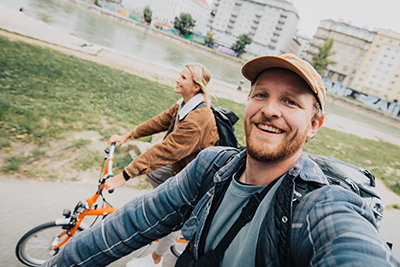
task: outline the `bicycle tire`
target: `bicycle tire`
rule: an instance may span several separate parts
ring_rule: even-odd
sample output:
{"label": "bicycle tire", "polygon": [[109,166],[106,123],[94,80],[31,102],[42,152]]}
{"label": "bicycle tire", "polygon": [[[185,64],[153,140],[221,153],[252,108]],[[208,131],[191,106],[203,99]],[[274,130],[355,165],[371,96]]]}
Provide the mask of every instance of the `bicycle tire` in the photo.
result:
{"label": "bicycle tire", "polygon": [[[63,227],[70,226],[65,223],[57,223],[54,221],[52,222],[44,223],[32,229],[22,236],[18,243],[16,247],[16,255],[19,261],[28,266],[35,267],[39,266],[51,257],[59,252],[62,247],[55,251],[51,251],[52,244],[57,236],[64,231]],[[78,228],[79,233],[84,229]],[[57,241],[61,242],[62,240]]]}

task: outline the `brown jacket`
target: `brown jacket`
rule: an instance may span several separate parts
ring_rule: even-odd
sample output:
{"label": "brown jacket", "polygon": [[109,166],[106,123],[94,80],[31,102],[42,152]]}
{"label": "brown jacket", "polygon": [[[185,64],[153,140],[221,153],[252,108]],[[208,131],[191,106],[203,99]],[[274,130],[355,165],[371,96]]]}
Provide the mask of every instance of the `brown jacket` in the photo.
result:
{"label": "brown jacket", "polygon": [[159,132],[168,131],[164,138],[163,142],[155,145],[143,154],[134,159],[124,170],[131,176],[136,176],[146,174],[168,164],[172,164],[172,177],[180,171],[196,157],[199,152],[205,148],[217,145],[219,138],[215,119],[212,110],[208,107],[204,107],[190,111],[183,120],[179,121],[173,131],[176,116],[179,109],[179,105],[175,104],[159,115],[148,120],[131,131],[131,137],[136,139],[142,137],[149,136]]}

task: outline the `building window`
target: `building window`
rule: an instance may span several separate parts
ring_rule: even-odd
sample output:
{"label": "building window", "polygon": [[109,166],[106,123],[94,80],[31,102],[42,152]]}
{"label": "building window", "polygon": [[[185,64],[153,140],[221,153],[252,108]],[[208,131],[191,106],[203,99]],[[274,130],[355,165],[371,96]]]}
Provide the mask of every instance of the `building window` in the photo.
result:
{"label": "building window", "polygon": [[351,63],[353,59],[352,57],[348,57],[347,60],[348,63]]}
{"label": "building window", "polygon": [[354,44],[354,45],[358,47],[359,45],[360,47],[360,41],[356,40]]}
{"label": "building window", "polygon": [[343,41],[344,43],[348,43],[349,42],[349,38],[347,37],[345,37]]}
{"label": "building window", "polygon": [[360,54],[360,58],[362,58],[366,55],[365,54],[364,52]]}
{"label": "building window", "polygon": [[342,51],[346,50],[345,49],[345,46],[341,46],[339,50]]}
{"label": "building window", "polygon": [[342,56],[341,54],[337,54],[335,58],[336,58],[337,61],[340,61]]}
{"label": "building window", "polygon": [[333,38],[335,41],[338,37],[338,34],[335,33],[333,36]]}
{"label": "building window", "polygon": [[344,66],[343,69],[343,71],[347,71],[348,67],[346,66]]}
{"label": "building window", "polygon": [[351,54],[354,54],[352,55],[356,54],[356,49],[352,49],[351,52]]}
{"label": "building window", "polygon": [[339,74],[338,79],[339,82],[342,82],[344,80],[345,76],[341,74]]}
{"label": "building window", "polygon": [[327,78],[331,78],[333,75],[335,73],[329,70],[327,74]]}
{"label": "building window", "polygon": [[370,44],[365,44],[364,46],[364,50],[368,50],[370,46]]}

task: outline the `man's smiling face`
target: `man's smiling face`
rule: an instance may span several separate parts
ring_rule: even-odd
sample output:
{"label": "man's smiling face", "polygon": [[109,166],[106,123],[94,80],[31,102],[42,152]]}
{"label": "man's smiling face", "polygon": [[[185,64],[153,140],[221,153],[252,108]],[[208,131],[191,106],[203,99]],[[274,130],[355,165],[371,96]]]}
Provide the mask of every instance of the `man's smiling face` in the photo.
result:
{"label": "man's smiling face", "polygon": [[315,98],[310,88],[305,81],[296,74],[288,70],[277,68],[272,68],[261,73],[253,86],[245,112],[244,122],[246,134],[246,145],[248,154],[254,159],[265,162],[283,160],[293,156],[300,157],[302,148],[307,138],[312,138],[317,131],[321,124],[317,120],[311,121],[314,110],[313,109]]}

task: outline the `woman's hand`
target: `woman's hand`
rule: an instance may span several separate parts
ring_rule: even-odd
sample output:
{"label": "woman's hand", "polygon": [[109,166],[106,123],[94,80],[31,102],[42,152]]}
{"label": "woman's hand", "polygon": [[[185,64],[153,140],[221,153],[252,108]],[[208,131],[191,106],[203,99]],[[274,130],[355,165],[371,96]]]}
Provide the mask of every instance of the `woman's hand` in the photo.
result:
{"label": "woman's hand", "polygon": [[107,179],[104,184],[105,184],[105,188],[109,191],[116,188],[117,187],[119,187],[125,183],[126,181],[122,173],[121,171],[121,173],[113,177]]}
{"label": "woman's hand", "polygon": [[118,147],[120,147],[128,138],[129,140],[130,134],[130,132],[128,132],[128,133],[121,136],[117,135],[112,135],[108,141],[109,146],[110,145],[115,142],[120,143]]}

